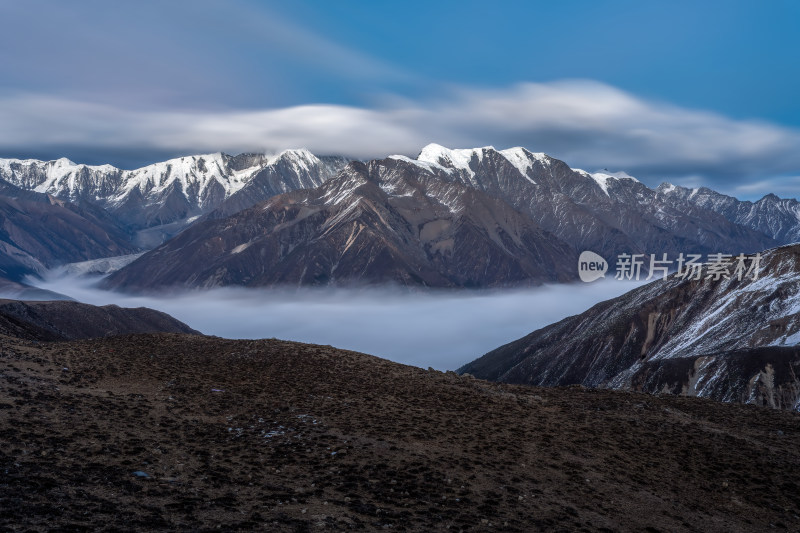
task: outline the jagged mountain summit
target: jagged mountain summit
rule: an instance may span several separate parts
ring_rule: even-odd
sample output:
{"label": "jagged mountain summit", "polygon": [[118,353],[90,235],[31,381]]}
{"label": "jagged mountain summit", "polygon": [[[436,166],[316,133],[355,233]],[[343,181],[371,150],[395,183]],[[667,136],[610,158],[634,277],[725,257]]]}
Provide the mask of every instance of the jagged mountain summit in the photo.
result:
{"label": "jagged mountain summit", "polygon": [[48,194],[77,203],[88,201],[100,205],[134,230],[173,223],[204,214],[220,207],[226,202],[230,212],[253,205],[273,195],[297,189],[317,186],[334,175],[348,160],[336,157],[319,158],[306,149],[285,151],[273,156],[262,154],[244,154],[233,156],[221,153],[180,157],[133,170],[121,170],[110,165],[94,166],[74,163],[64,158],[52,161],[0,159],[0,178],[23,188]]}
{"label": "jagged mountain summit", "polygon": [[673,275],[597,305],[582,314],[562,320],[490,352],[459,369],[478,377],[505,382],[552,386],[572,384],[702,396],[718,400],[763,404],[788,409],[800,410],[800,306],[800,245],[791,245],[767,251],[762,257],[759,276],[733,276],[716,280],[704,276],[698,280]]}
{"label": "jagged mountain summit", "polygon": [[705,187],[695,188],[687,188],[664,183],[655,190],[668,197],[678,199],[718,213],[735,223],[761,232],[771,237],[781,244],[800,242],[800,202],[793,198],[783,199],[774,194],[768,194],[756,202],[742,201],[730,196],[722,194]]}
{"label": "jagged mountain summit", "polygon": [[589,172],[571,168],[564,162],[540,153],[531,152],[520,147],[500,151],[490,147],[462,150],[452,150],[433,144],[425,147],[416,159],[394,156],[417,166],[420,172],[431,174],[446,180],[456,181],[505,201],[530,217],[539,225],[580,251],[588,249],[610,258],[623,253],[667,253],[671,255],[682,252],[705,253],[723,252],[730,253],[754,252],[777,245],[776,241],[763,233],[740,225],[711,210],[677,198],[666,198],[625,173]]}
{"label": "jagged mountain summit", "polygon": [[365,163],[353,162],[335,178],[315,189],[301,190],[279,196],[227,218],[201,222],[108,277],[105,287],[139,290],[162,286],[209,287],[224,285],[344,285],[385,282],[409,286],[450,287],[485,287],[575,280],[574,266],[578,256],[571,247],[501,200],[462,183],[419,172],[414,164],[393,158]]}

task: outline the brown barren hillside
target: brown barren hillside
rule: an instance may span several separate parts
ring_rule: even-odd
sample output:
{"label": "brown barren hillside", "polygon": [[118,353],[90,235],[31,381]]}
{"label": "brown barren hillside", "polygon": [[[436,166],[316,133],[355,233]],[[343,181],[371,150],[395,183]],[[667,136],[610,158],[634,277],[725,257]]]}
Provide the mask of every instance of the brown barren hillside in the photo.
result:
{"label": "brown barren hillside", "polygon": [[5,337],[0,342],[0,529],[23,531],[111,529],[125,531],[164,530],[361,531],[718,531],[799,530],[800,419],[796,413],[705,400],[575,388],[538,388],[491,383],[464,376],[404,366],[354,352],[273,340],[235,341],[193,335],[158,334],[45,344]]}

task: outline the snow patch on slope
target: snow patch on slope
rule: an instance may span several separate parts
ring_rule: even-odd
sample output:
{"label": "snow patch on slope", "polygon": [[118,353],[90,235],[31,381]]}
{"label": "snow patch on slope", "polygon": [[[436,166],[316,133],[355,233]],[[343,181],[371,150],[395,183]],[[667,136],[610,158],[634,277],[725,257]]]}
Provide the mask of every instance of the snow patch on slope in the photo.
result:
{"label": "snow patch on slope", "polygon": [[621,179],[630,180],[638,183],[640,181],[624,172],[609,172],[607,171],[590,173],[581,169],[572,169],[576,172],[589,178],[593,179],[606,195],[610,197],[610,193],[608,191],[610,180],[623,180]]}
{"label": "snow patch on slope", "polygon": [[110,257],[66,264],[48,271],[45,275],[49,277],[66,277],[64,276],[77,277],[109,274],[126,266],[142,256],[146,252]]}
{"label": "snow patch on slope", "polygon": [[470,149],[450,149],[434,143],[431,143],[423,148],[417,158],[418,161],[425,162],[448,168],[464,171],[470,179],[474,178],[475,174],[470,165],[473,158],[482,159],[484,149],[494,150],[494,147],[489,147]]}
{"label": "snow patch on slope", "polygon": [[543,153],[532,153],[521,147],[512,148],[500,151],[500,154],[504,156],[512,165],[516,167],[523,176],[533,184],[537,183],[529,176],[529,171],[533,168],[532,159],[547,165],[550,165],[550,159]]}

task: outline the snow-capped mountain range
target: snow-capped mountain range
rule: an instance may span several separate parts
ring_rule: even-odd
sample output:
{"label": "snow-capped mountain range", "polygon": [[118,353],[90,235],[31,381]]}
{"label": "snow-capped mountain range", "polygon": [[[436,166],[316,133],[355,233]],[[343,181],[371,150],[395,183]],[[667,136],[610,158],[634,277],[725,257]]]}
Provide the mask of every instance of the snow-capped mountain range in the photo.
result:
{"label": "snow-capped mountain range", "polygon": [[503,150],[487,147],[465,150],[450,150],[438,145],[427,145],[416,159],[399,156],[389,157],[415,167],[417,173],[431,175],[445,181],[455,181],[500,199],[529,217],[540,226],[579,250],[593,250],[609,258],[622,253],[651,253],[710,252],[716,249],[744,252],[755,251],[775,246],[779,242],[759,231],[728,220],[724,215],[676,196],[668,196],[648,187],[626,173],[590,172],[570,168],[566,163],[541,153],[532,152],[520,147]]}
{"label": "snow-capped mountain range", "polygon": [[428,145],[415,160],[401,155],[365,163],[353,162],[321,186],[280,195],[228,218],[214,214],[220,222],[199,224],[180,237],[167,242],[111,276],[108,286],[139,290],[148,285],[194,287],[236,284],[246,285],[395,282],[428,286],[480,287],[576,279],[575,254],[588,248],[610,259],[621,253],[666,253],[675,258],[679,253],[738,253],[759,251],[778,245],[770,236],[728,220],[725,216],[675,196],[663,195],[625,174],[593,173],[572,169],[563,162],[519,147],[501,151],[490,147],[453,151],[438,145]]}
{"label": "snow-capped mountain range", "polygon": [[[347,222],[369,229],[358,237],[374,236],[376,242],[364,248],[376,252],[378,244],[396,242],[398,235],[405,234],[401,247],[388,248],[393,261],[408,260],[413,247],[425,255],[400,265],[385,263],[386,272],[404,272],[412,265],[426,264],[439,274],[426,277],[399,275],[402,280],[427,278],[422,284],[492,286],[520,280],[520,272],[529,272],[531,280],[562,279],[566,269],[553,266],[547,275],[537,269],[511,267],[502,273],[486,268],[480,276],[465,273],[478,271],[463,247],[476,246],[476,241],[447,240],[458,235],[464,221],[476,222],[470,231],[483,244],[500,247],[502,257],[528,257],[521,235],[535,235],[538,244],[549,243],[541,257],[565,256],[552,250],[595,251],[610,260],[622,253],[751,253],[796,240],[800,235],[798,202],[770,196],[751,204],[707,190],[690,190],[666,184],[654,190],[624,173],[582,171],[549,156],[519,147],[501,150],[490,147],[456,150],[430,143],[414,158],[398,155],[363,163],[339,157],[319,157],[306,150],[288,150],[276,155],[248,154],[233,156],[220,153],[182,157],[132,170],[77,164],[70,161],[0,160],[0,181],[96,210],[100,208],[134,236],[132,251],[153,248],[201,220],[225,220],[253,207],[269,211],[292,203],[296,209],[282,211],[280,222],[261,231],[281,231],[282,251],[311,250]],[[331,240],[314,283],[368,276],[367,283],[385,278],[374,269],[357,270],[358,261],[342,261],[343,257],[359,249],[347,238]],[[290,269],[274,276],[259,271],[238,277],[212,273],[201,285],[224,279],[234,284],[257,278],[268,283],[307,283],[308,271]],[[187,270],[214,265],[222,258],[193,256],[193,262],[181,267],[187,279],[169,279],[181,285],[200,283],[197,275]],[[415,215],[373,219],[365,201],[391,210],[400,207]],[[323,206],[330,220],[318,227],[306,227],[308,214],[318,212]],[[367,181],[376,186],[386,198],[364,193]],[[283,264],[281,255],[268,261],[253,259],[254,265]],[[118,274],[152,260],[147,253]],[[214,232],[233,224],[233,218],[221,227],[211,224],[198,231]],[[434,226],[441,229],[442,244],[430,240]],[[228,253],[227,248],[209,247],[200,254]],[[494,203],[488,216],[485,201],[468,201],[478,195]],[[230,248],[243,250],[251,241],[230,242]],[[288,235],[287,228],[299,225],[306,230]],[[338,265],[339,271],[327,270],[322,265]],[[355,270],[347,272],[343,265],[351,264]],[[137,286],[151,278],[132,281]],[[101,257],[91,253],[85,259]]]}
{"label": "snow-capped mountain range", "polygon": [[575,278],[574,265],[578,256],[570,246],[503,201],[464,184],[417,172],[416,166],[391,158],[382,161],[352,162],[339,175],[319,187],[286,193],[224,219],[208,220],[194,226],[111,275],[104,283],[104,287],[139,291],[169,287],[211,287],[223,285],[354,285],[388,283],[410,286],[449,287],[484,287],[568,281]]}
{"label": "snow-capped mountain range", "polygon": [[222,206],[228,200],[242,209],[274,195],[300,188],[316,187],[331,177],[347,162],[341,158],[318,158],[306,149],[284,151],[276,155],[246,154],[235,156],[219,153],[177,158],[133,170],[122,170],[109,165],[94,166],[74,163],[64,158],[52,161],[0,159],[0,178],[20,187],[51,195],[76,203],[90,201],[103,207],[134,229],[139,229],[171,223],[207,213]]}

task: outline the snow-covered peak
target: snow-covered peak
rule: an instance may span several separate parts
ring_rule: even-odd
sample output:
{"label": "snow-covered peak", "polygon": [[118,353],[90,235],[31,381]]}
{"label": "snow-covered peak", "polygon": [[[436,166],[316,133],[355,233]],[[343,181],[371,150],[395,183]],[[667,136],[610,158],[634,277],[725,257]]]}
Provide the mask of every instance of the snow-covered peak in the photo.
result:
{"label": "snow-covered peak", "polygon": [[483,158],[484,151],[494,151],[493,147],[489,146],[481,148],[465,149],[450,149],[434,143],[431,143],[423,148],[417,158],[418,161],[437,165],[444,167],[463,171],[470,177],[474,177],[475,174],[470,165],[470,163],[476,156],[479,161]]}
{"label": "snow-covered peak", "polygon": [[608,188],[610,184],[610,180],[631,180],[639,184],[639,180],[622,171],[618,172],[610,172],[606,170],[599,172],[590,173],[581,169],[572,169],[576,172],[592,179],[603,191],[606,195],[610,197],[610,194]]}
{"label": "snow-covered peak", "polygon": [[320,164],[320,160],[311,152],[305,148],[299,149],[291,149],[285,150],[274,156],[269,158],[267,164],[270,165],[282,160],[286,161],[292,164],[296,167],[309,171],[313,167]]}
{"label": "snow-covered peak", "polygon": [[546,165],[550,165],[550,157],[543,153],[537,153],[531,152],[524,148],[520,147],[515,147],[500,151],[499,153],[518,169],[523,176],[533,183],[536,183],[528,174],[532,167],[535,160]]}
{"label": "snow-covered peak", "polygon": [[53,161],[48,162],[50,165],[57,168],[61,168],[77,166],[76,163],[65,157],[63,157]]}
{"label": "snow-covered peak", "polygon": [[198,208],[205,208],[208,201],[215,205],[244,188],[260,172],[271,166],[276,166],[276,174],[285,177],[286,182],[276,186],[279,191],[316,185],[330,177],[337,164],[324,163],[306,148],[285,150],[276,154],[251,154],[233,157],[221,152],[178,157],[131,170],[122,170],[109,165],[94,166],[75,163],[66,158],[49,161],[12,159],[0,159],[0,177],[20,187],[67,198],[85,197],[109,207],[126,204],[132,192],[140,194],[149,202],[159,202],[162,195],[174,187],[182,193],[190,204]]}
{"label": "snow-covered peak", "polygon": [[598,172],[590,174],[590,175],[600,187],[606,195],[610,197],[610,194],[608,190],[608,183],[610,179],[616,179],[615,177],[609,174]]}
{"label": "snow-covered peak", "polygon": [[443,167],[437,163],[432,163],[425,161],[420,161],[416,159],[413,159],[403,155],[392,155],[387,158],[402,161],[425,169],[432,172],[438,169],[442,169]]}
{"label": "snow-covered peak", "polygon": [[124,172],[124,186],[116,198],[119,202],[137,187],[144,194],[158,193],[178,182],[183,191],[196,188],[198,197],[202,197],[206,189],[215,182],[222,186],[227,197],[244,187],[255,174],[263,168],[263,164],[255,164],[247,169],[233,170],[230,166],[230,157],[220,152],[216,153],[181,157],[157,163],[134,170]]}
{"label": "snow-covered peak", "polygon": [[657,191],[663,194],[670,194],[678,190],[678,187],[673,184],[667,182],[660,184],[657,189]]}
{"label": "snow-covered peak", "polygon": [[623,171],[611,172],[603,170],[603,172],[607,175],[617,179],[622,179],[631,180],[635,182],[639,183],[639,180]]}
{"label": "snow-covered peak", "polygon": [[[551,160],[546,154],[531,152],[521,147],[515,147],[499,151],[491,146],[467,149],[450,149],[435,143],[430,143],[422,149],[416,160],[420,165],[429,168],[433,166],[440,168],[461,170],[470,178],[474,178],[475,173],[471,166],[473,160],[481,161],[488,153],[498,153],[515,167],[525,178],[534,183],[528,174],[533,165],[537,161],[549,165]],[[391,156],[395,159],[409,160],[400,156]]]}
{"label": "snow-covered peak", "polygon": [[90,179],[98,179],[102,176],[118,174],[120,170],[110,165],[95,165],[78,164],[66,158],[60,158],[56,160],[44,161],[32,159],[0,159],[0,177],[20,187],[34,190],[38,192],[55,194],[60,191],[67,191],[71,196],[80,187],[79,176],[90,176]]}
{"label": "snow-covered peak", "polygon": [[499,151],[506,159],[513,162],[514,160],[525,161],[535,160],[544,163],[548,163],[552,160],[548,155],[542,152],[532,152],[523,147],[514,147]]}
{"label": "snow-covered peak", "polygon": [[54,160],[45,161],[34,159],[17,159],[13,158],[5,159],[0,159],[0,170],[10,173],[15,171],[15,169],[37,169],[47,173],[49,177],[61,176],[77,170],[87,169],[91,171],[101,171],[105,172],[118,170],[117,168],[107,164],[101,165],[96,165],[78,164],[65,157]]}

